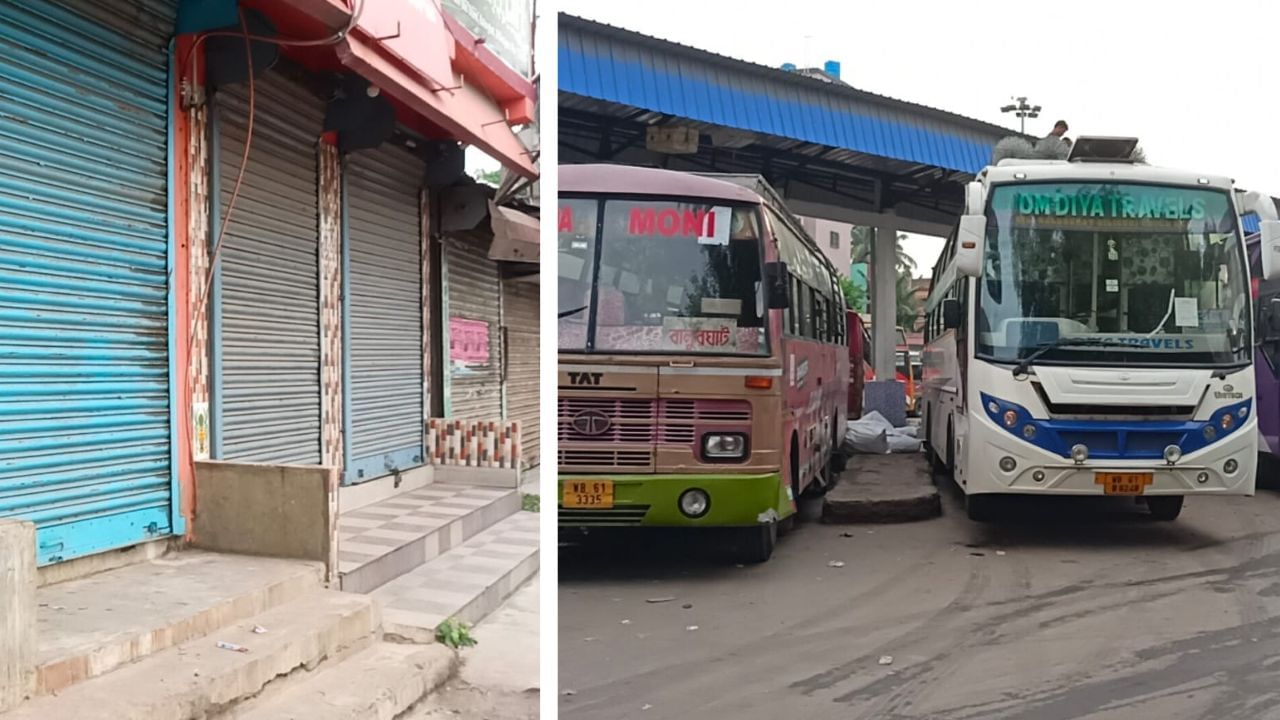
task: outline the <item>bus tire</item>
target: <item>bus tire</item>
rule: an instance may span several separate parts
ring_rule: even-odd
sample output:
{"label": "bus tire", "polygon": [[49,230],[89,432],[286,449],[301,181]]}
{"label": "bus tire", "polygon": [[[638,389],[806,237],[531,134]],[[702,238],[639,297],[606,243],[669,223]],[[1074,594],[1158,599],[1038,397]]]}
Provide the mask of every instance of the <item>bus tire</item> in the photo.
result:
{"label": "bus tire", "polygon": [[743,563],[752,564],[762,563],[769,560],[776,546],[778,534],[778,523],[770,522],[765,524],[740,530],[741,536],[739,543],[739,558]]}
{"label": "bus tire", "polygon": [[1147,498],[1146,503],[1153,520],[1166,522],[1176,520],[1180,514],[1184,503],[1184,496],[1157,496]]}
{"label": "bus tire", "polygon": [[967,517],[974,522],[986,523],[991,522],[995,519],[995,506],[997,497],[987,494],[965,494],[964,501]]}

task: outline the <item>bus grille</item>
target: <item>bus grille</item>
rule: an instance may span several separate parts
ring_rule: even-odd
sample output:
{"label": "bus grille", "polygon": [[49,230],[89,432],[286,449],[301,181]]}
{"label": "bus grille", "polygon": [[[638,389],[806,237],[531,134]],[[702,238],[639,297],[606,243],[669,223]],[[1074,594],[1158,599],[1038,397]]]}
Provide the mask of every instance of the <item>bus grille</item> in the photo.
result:
{"label": "bus grille", "polygon": [[608,509],[590,509],[558,508],[558,522],[560,526],[632,526],[641,524],[649,508],[649,505],[635,505]]}
{"label": "bus grille", "polygon": [[[735,431],[749,431],[752,414],[751,404],[744,400],[679,399],[671,400],[618,399],[569,397],[558,400],[558,441],[563,445],[558,454],[560,466],[570,468],[651,468],[653,461],[653,448],[656,444],[694,446],[700,428],[733,425]],[[587,410],[605,414],[610,420],[608,428],[597,434],[584,433],[574,427],[574,418]],[[621,444],[631,447],[614,448],[608,446]],[[642,450],[637,445],[649,445]],[[570,443],[573,448],[563,448]]]}
{"label": "bus grille", "polygon": [[709,422],[724,423],[749,424],[751,420],[751,404],[746,401],[722,400],[662,400],[659,405],[660,443],[689,445],[695,442],[696,424]]}
{"label": "bus grille", "polygon": [[[590,398],[560,398],[558,404],[558,438],[560,442],[616,443],[620,442],[641,443],[653,443],[656,402],[652,400]],[[588,435],[577,431],[572,424],[574,417],[580,413],[593,410],[601,412],[608,416],[611,422],[608,430],[598,435]]]}
{"label": "bus grille", "polygon": [[648,468],[652,463],[652,449],[559,449],[558,460],[560,468],[579,467],[609,467],[632,468]]}

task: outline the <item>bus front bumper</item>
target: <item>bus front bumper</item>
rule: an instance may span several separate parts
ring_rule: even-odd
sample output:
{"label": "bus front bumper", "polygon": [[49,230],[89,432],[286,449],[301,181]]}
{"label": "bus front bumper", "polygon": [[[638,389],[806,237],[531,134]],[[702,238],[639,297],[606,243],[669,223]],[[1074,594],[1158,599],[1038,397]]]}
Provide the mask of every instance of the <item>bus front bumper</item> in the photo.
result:
{"label": "bus front bumper", "polygon": [[[978,433],[971,434],[971,447],[965,449],[976,462],[970,462],[965,491],[969,493],[1059,494],[1070,495],[1105,495],[1107,474],[1151,474],[1139,494],[1143,496],[1216,494],[1227,495],[1254,495],[1257,455],[1255,423],[1253,419],[1229,437],[1180,459],[1172,466],[1161,460],[1129,460],[1089,459],[1080,464],[1020,441],[984,419],[978,421],[983,426]],[[1012,471],[1004,471],[998,463],[1007,457],[1017,463]],[[1228,460],[1234,460],[1234,472],[1227,473]]]}
{"label": "bus front bumper", "polygon": [[[759,474],[687,474],[625,475],[563,475],[559,477],[558,496],[558,522],[561,528],[586,527],[747,527],[780,520],[794,513],[789,487],[783,484],[780,472]],[[613,499],[610,507],[565,507],[567,482],[612,482]],[[680,509],[680,499],[687,491],[704,491],[709,502],[704,515],[695,518],[685,515]]]}

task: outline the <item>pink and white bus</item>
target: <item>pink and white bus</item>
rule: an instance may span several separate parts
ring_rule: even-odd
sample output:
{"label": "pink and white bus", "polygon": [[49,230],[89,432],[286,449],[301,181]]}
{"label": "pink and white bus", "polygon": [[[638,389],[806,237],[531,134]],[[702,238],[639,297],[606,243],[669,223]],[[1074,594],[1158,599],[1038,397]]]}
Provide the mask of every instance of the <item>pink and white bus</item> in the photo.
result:
{"label": "pink and white bus", "polygon": [[756,176],[708,176],[626,166],[578,165],[561,167],[558,214],[559,328],[558,450],[561,529],[570,532],[606,526],[732,528],[744,559],[763,562],[772,555],[778,532],[794,523],[797,497],[830,486],[829,464],[845,421],[848,370],[844,303],[837,272],[768,185]]}

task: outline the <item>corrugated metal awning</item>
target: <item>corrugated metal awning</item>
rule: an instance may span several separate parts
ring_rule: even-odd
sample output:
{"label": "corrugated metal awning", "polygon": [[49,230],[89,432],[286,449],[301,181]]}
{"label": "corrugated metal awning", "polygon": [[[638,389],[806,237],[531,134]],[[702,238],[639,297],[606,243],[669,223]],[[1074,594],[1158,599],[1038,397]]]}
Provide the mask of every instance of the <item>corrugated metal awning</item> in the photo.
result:
{"label": "corrugated metal awning", "polygon": [[1013,131],[936,109],[734,59],[562,14],[559,33],[559,91],[697,121],[917,164],[975,174],[988,163],[995,142]]}

